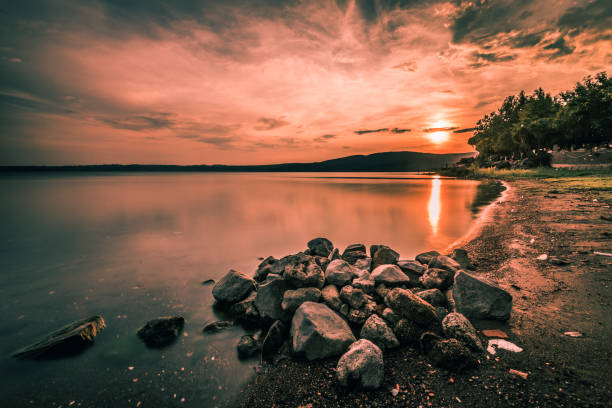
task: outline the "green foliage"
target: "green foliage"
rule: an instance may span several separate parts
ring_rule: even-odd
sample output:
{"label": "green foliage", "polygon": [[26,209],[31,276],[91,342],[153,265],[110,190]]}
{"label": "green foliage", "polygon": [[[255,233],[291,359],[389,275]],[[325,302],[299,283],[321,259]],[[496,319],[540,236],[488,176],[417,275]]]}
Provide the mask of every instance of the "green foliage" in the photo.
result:
{"label": "green foliage", "polygon": [[492,112],[478,121],[474,136],[467,141],[479,151],[478,162],[480,166],[486,166],[497,160],[508,159],[525,159],[524,165],[531,167],[550,165],[550,155],[546,152],[555,145],[562,147],[592,147],[604,144],[609,144],[612,139],[612,77],[603,72],[593,77],[589,76],[584,79],[584,83],[578,83],[573,90],[561,93],[558,97],[553,97],[540,88],[528,96],[522,91],[516,96],[510,96],[506,98],[497,112]]}

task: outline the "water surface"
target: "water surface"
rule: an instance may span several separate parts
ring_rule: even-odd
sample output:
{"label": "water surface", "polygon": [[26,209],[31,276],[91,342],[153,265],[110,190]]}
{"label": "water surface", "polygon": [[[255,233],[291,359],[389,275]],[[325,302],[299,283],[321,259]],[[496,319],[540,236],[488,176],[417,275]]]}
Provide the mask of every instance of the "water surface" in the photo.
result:
{"label": "water surface", "polygon": [[[221,278],[231,267],[251,274],[259,263],[258,258],[273,255],[279,257],[302,250],[312,237],[325,236],[341,249],[352,243],[387,244],[407,259],[425,250],[444,248],[467,232],[475,220],[479,182],[402,173],[291,173],[115,174],[43,174],[3,177],[0,181],[3,196],[1,201],[0,262],[3,283],[0,289],[2,322],[0,329],[0,388],[7,406],[75,406],[217,406],[231,400],[251,376],[257,361],[238,362],[234,346],[244,331],[238,327],[210,336],[201,333],[204,324],[217,318],[212,309],[211,286],[202,286],[202,280]],[[97,314],[104,316],[108,326],[98,337],[94,346],[78,357],[42,362],[14,361],[9,354],[71,321]],[[183,335],[175,344],[161,350],[147,349],[134,333],[149,319],[170,314],[183,314],[187,321]]]}

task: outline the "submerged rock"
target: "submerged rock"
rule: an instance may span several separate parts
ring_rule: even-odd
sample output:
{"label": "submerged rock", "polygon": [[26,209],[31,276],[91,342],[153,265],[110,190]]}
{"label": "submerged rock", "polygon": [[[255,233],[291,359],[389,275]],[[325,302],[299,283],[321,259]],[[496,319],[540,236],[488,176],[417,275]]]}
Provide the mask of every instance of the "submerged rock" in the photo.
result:
{"label": "submerged rock", "polygon": [[101,331],[106,327],[104,319],[100,316],[95,316],[88,318],[73,322],[51,333],[41,340],[15,352],[12,356],[22,359],[44,359],[55,358],[74,355],[81,352],[93,344],[96,336]]}
{"label": "submerged rock", "polygon": [[185,322],[183,316],[165,316],[154,319],[146,323],[137,333],[138,337],[142,339],[148,347],[162,347],[168,345],[174,341],[182,330]]}
{"label": "submerged rock", "polygon": [[360,339],[352,344],[344,355],[340,359],[336,368],[339,383],[344,386],[348,386],[351,381],[358,381],[365,388],[379,388],[383,382],[384,374],[384,364],[382,350],[367,339]]}
{"label": "submerged rock", "polygon": [[232,269],[218,282],[214,285],[212,292],[213,296],[218,302],[228,304],[235,303],[247,297],[249,293],[256,288],[254,279],[241,272]]}
{"label": "submerged rock", "polygon": [[291,335],[293,352],[297,354],[303,354],[310,360],[338,355],[342,354],[350,344],[354,342],[355,338],[347,323],[337,314],[324,304],[311,302],[304,302],[296,311],[293,317],[291,325]]}
{"label": "submerged rock", "polygon": [[203,332],[206,333],[215,333],[226,329],[234,326],[234,323],[231,321],[216,321],[209,323],[203,328]]}
{"label": "submerged rock", "polygon": [[250,335],[243,335],[237,345],[237,350],[239,358],[243,359],[244,358],[248,358],[253,356],[257,354],[261,351],[261,343],[252,336]]}
{"label": "submerged rock", "polygon": [[372,314],[366,321],[363,326],[360,333],[360,338],[369,340],[383,350],[398,347],[400,344],[396,336],[382,318],[375,314]]}
{"label": "submerged rock", "polygon": [[463,315],[459,313],[449,313],[442,321],[442,328],[444,335],[448,338],[453,338],[460,341],[473,350],[478,351],[484,351],[483,346],[476,332],[476,330],[469,320]]}
{"label": "submerged rock", "polygon": [[454,284],[452,295],[457,311],[469,318],[491,319],[495,319],[504,321],[509,319],[512,306],[512,296],[506,291],[500,288],[488,280],[476,277],[463,271],[458,271],[454,278]]}
{"label": "submerged rock", "polygon": [[308,242],[307,245],[312,255],[327,257],[329,256],[334,248],[332,243],[329,239],[325,238],[315,238]]}

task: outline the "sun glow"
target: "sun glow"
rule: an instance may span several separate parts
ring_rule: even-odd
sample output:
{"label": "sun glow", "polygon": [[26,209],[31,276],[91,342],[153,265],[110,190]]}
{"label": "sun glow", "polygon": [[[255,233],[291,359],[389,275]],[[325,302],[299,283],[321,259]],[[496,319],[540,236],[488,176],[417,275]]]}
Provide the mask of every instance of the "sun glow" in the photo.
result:
{"label": "sun glow", "polygon": [[440,144],[444,142],[448,139],[449,135],[447,131],[437,131],[428,134],[428,137],[431,142],[435,144]]}

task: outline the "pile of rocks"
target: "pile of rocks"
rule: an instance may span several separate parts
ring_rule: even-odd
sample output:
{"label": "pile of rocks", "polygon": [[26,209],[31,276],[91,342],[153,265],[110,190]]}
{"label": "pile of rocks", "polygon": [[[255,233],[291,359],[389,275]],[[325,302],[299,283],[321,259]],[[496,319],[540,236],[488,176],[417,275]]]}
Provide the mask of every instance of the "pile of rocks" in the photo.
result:
{"label": "pile of rocks", "polygon": [[262,358],[272,359],[284,350],[310,360],[341,355],[337,368],[338,381],[343,385],[358,381],[365,387],[379,388],[383,379],[383,351],[406,344],[419,348],[438,366],[454,370],[460,370],[478,365],[475,353],[483,352],[483,346],[469,318],[508,320],[513,302],[510,294],[491,283],[465,271],[471,267],[467,251],[458,248],[447,256],[432,251],[420,254],[413,260],[401,260],[397,252],[385,245],[372,245],[367,252],[363,244],[350,245],[341,253],[327,238],[317,238],[308,242],[306,251],[278,259],[268,257],[262,261],[253,277],[233,269],[214,286],[213,295],[220,306],[225,307],[238,324],[262,327],[261,335],[244,335],[238,345],[238,353],[243,358],[261,353]]}

